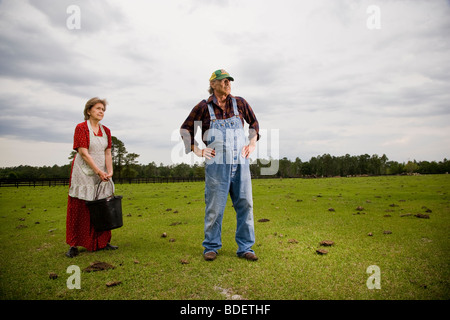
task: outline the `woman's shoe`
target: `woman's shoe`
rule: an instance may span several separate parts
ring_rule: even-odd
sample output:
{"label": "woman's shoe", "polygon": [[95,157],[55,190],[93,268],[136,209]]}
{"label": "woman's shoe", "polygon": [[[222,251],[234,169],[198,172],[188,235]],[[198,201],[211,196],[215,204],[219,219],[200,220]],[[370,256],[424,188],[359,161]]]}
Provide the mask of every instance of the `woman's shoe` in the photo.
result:
{"label": "woman's shoe", "polygon": [[105,248],[102,249],[107,250],[117,250],[118,248],[118,246],[114,246],[109,243],[108,243]]}
{"label": "woman's shoe", "polygon": [[68,251],[67,253],[66,251],[66,256],[70,258],[72,258],[78,255],[79,253],[78,248],[76,247],[70,247]]}

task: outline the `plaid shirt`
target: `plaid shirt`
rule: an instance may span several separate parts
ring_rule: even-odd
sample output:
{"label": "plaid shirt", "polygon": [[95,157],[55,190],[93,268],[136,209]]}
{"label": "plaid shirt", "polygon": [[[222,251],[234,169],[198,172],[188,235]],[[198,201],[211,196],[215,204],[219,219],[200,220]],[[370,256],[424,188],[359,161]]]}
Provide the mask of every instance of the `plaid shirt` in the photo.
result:
{"label": "plaid shirt", "polygon": [[[217,99],[213,94],[207,100],[203,100],[194,107],[180,128],[180,132],[184,142],[186,154],[192,151],[192,145],[198,145],[194,138],[195,126],[195,122],[201,121],[202,125],[202,137],[204,137],[204,133],[210,128],[210,116],[208,108],[208,104],[211,103],[212,105],[217,119],[226,119],[234,116],[232,101],[233,96],[236,100],[237,106],[242,123],[244,126],[244,119],[249,125],[249,139],[250,139],[257,135],[257,140],[259,140],[259,125],[255,115],[252,109],[245,99],[240,97],[235,97],[230,94],[226,100],[226,104],[224,112],[218,105]],[[206,144],[207,144],[205,140],[202,141]]]}

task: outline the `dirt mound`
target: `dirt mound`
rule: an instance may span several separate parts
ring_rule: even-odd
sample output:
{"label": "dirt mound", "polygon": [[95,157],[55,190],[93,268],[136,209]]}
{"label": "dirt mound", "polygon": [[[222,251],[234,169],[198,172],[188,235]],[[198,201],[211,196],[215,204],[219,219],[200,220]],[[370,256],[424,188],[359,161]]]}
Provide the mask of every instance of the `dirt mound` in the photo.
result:
{"label": "dirt mound", "polygon": [[105,262],[96,261],[90,264],[91,265],[82,270],[85,272],[92,272],[106,270],[115,268],[114,266]]}

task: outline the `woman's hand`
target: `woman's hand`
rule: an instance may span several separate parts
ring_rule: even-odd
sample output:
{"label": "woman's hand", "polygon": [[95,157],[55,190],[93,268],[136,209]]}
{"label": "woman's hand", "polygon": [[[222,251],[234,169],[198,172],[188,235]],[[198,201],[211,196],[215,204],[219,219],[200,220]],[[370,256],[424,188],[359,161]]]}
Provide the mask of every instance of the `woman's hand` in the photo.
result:
{"label": "woman's hand", "polygon": [[107,174],[107,173],[100,170],[97,173],[97,174],[100,178],[101,180],[105,182],[105,181],[109,181],[109,180],[111,176]]}
{"label": "woman's hand", "polygon": [[84,160],[92,169],[99,177],[103,182],[109,181],[113,174],[112,167],[112,162],[111,149],[106,149],[105,152],[105,160],[106,168],[108,172],[105,172],[98,168],[89,153],[89,149],[79,147],[78,150],[79,154],[81,155]]}

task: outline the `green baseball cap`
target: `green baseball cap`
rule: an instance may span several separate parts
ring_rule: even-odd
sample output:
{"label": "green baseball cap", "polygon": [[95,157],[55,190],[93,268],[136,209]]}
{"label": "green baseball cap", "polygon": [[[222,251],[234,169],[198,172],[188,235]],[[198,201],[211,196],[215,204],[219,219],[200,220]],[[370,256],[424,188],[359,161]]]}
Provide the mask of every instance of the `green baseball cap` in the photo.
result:
{"label": "green baseball cap", "polygon": [[223,69],[219,69],[212,73],[212,75],[210,79],[210,81],[215,80],[221,80],[227,78],[232,81],[234,81],[234,78],[231,77],[228,72],[227,72]]}

